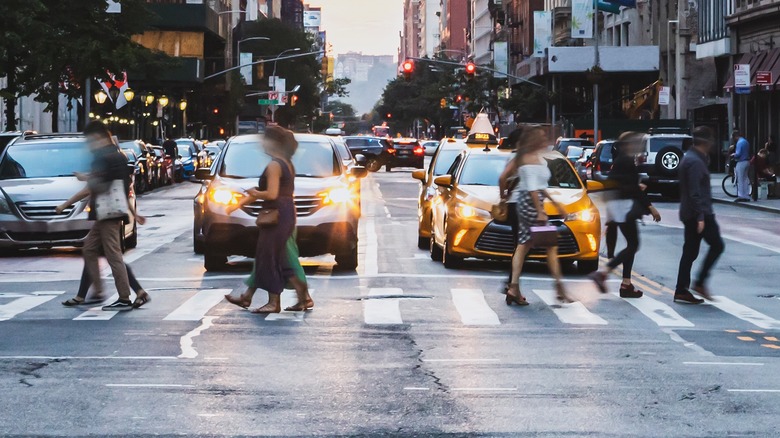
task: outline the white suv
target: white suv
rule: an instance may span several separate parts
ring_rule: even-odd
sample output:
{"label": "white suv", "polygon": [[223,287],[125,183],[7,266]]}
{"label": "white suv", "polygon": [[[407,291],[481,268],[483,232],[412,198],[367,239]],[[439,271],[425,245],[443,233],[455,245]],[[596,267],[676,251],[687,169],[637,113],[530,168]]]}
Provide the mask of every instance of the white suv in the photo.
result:
{"label": "white suv", "polygon": [[648,192],[660,193],[666,196],[675,197],[679,196],[679,168],[684,152],[692,145],[692,136],[685,134],[648,134],[643,137],[644,151],[644,163],[640,164],[639,169],[642,175],[642,182],[648,186]]}

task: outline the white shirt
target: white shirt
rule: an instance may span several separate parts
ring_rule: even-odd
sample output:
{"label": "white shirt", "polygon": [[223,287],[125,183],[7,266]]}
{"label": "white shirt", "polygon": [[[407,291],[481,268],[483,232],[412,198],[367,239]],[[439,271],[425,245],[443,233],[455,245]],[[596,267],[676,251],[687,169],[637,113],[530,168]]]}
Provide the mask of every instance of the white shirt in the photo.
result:
{"label": "white shirt", "polygon": [[546,163],[540,163],[538,164],[529,164],[523,165],[518,168],[518,172],[519,182],[517,186],[517,191],[535,191],[546,190],[551,177],[551,173]]}

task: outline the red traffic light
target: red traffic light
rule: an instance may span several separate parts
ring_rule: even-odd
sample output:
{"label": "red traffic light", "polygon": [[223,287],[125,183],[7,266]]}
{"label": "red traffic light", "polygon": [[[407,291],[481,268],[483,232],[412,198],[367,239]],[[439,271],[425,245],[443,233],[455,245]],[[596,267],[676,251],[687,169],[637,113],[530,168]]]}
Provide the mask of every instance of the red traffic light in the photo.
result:
{"label": "red traffic light", "polygon": [[410,60],[406,60],[402,65],[402,69],[405,74],[409,74],[413,72],[414,68],[414,62]]}
{"label": "red traffic light", "polygon": [[465,71],[467,75],[472,76],[476,73],[476,65],[472,62],[468,62],[465,67]]}

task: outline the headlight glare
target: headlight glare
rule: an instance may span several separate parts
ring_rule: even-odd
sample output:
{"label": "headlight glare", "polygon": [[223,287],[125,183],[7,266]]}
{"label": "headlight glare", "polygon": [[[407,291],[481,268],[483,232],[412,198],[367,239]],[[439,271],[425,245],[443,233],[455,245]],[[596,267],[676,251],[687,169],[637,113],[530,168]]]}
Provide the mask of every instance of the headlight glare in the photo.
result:
{"label": "headlight glare", "polygon": [[589,208],[577,212],[571,213],[566,216],[566,221],[574,221],[593,222],[597,219],[597,214],[595,210],[591,208]]}
{"label": "headlight glare", "polygon": [[465,218],[470,218],[476,216],[476,209],[468,205],[461,205],[459,208],[459,215]]}
{"label": "headlight glare", "polygon": [[233,205],[237,204],[242,195],[231,190],[224,188],[218,188],[211,191],[211,200],[219,204],[226,205]]}
{"label": "headlight glare", "polygon": [[327,205],[335,203],[346,203],[352,200],[352,195],[347,188],[335,188],[328,191],[319,194],[319,196],[323,198],[323,204]]}

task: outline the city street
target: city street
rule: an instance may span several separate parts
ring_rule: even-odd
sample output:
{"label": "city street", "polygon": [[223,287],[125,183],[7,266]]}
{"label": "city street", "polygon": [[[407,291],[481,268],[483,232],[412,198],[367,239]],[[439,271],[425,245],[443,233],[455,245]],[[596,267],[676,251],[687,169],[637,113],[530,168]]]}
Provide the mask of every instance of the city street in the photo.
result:
{"label": "city street", "polygon": [[[419,184],[406,169],[371,174],[363,183],[363,214],[360,224],[359,266],[356,272],[334,272],[332,256],[304,260],[316,306],[312,311],[259,316],[226,303],[223,294],[241,291],[252,260],[233,258],[226,272],[204,272],[202,257],[192,253],[192,201],[200,185],[187,182],[141,196],[137,204],[149,222],[139,229],[139,245],[125,256],[153,300],[141,309],[125,312],[102,312],[99,307],[65,308],[59,303],[75,293],[82,265],[79,250],[33,250],[0,259],[0,392],[4,393],[0,419],[2,436],[88,435],[279,436],[326,435],[466,436],[548,436],[649,437],[776,436],[780,403],[780,296],[777,292],[777,261],[780,254],[780,226],[776,215],[728,205],[715,205],[727,248],[713,275],[712,287],[718,301],[696,307],[671,302],[682,238],[676,203],[657,201],[663,222],[641,226],[642,245],[635,264],[635,283],[646,295],[634,301],[617,297],[618,280],[609,282],[613,294],[601,295],[590,281],[567,268],[566,284],[579,303],[557,305],[545,265],[532,263],[524,273],[521,286],[532,305],[507,307],[500,289],[507,263],[468,261],[463,269],[449,271],[416,246],[416,212]],[[283,294],[283,307],[296,301],[293,291]],[[259,292],[253,305],[263,305],[264,293]]]}

